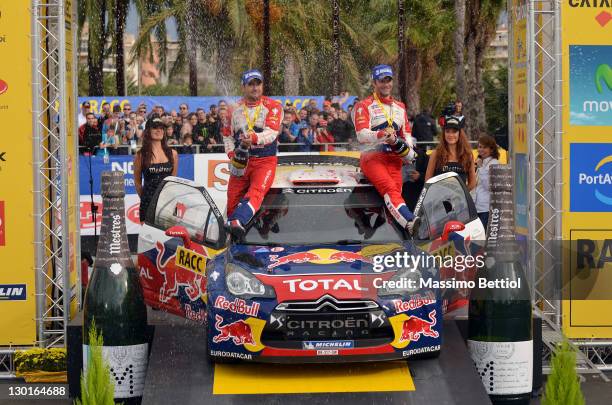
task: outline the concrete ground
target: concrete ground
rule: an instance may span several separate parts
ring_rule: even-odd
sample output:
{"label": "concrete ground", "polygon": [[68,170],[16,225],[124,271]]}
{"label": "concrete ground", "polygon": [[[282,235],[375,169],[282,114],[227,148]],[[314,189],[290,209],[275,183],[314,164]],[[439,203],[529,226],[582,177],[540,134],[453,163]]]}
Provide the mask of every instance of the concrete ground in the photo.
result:
{"label": "concrete ground", "polygon": [[[612,400],[612,382],[607,383],[597,376],[587,375],[582,383],[582,389],[587,405],[609,405]],[[72,402],[68,400],[18,399],[1,399],[7,397],[8,387],[13,384],[23,383],[23,381],[17,380],[0,380],[0,401],[0,405],[72,405]],[[197,326],[190,321],[186,320],[158,311],[149,311],[149,322],[153,324],[168,324],[180,326],[190,325]],[[531,403],[533,405],[540,405],[541,402],[541,398],[534,398]],[[612,381],[612,372],[608,372],[607,375]]]}

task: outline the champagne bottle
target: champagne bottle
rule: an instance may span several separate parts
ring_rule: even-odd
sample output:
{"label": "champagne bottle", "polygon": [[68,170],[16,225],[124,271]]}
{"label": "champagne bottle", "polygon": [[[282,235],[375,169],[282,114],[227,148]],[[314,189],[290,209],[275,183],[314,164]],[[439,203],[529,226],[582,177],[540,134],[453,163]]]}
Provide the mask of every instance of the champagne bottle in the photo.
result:
{"label": "champagne bottle", "polygon": [[147,314],[139,279],[129,252],[125,222],[124,199],[124,179],[122,171],[102,172],[101,181],[103,203],[102,224],[93,273],[87,289],[84,306],[83,355],[84,370],[87,369],[89,351],[88,349],[89,329],[93,320],[103,339],[102,353],[106,363],[110,366],[110,374],[115,386],[114,396],[116,401],[129,405],[141,403],[148,360]]}
{"label": "champagne bottle", "polygon": [[491,186],[490,212],[487,239],[485,266],[479,268],[476,274],[476,287],[471,292],[469,306],[469,319],[468,348],[477,370],[493,404],[529,404],[532,390],[533,361],[532,311],[529,287],[520,260],[520,254],[514,235],[513,189],[512,170],[510,166],[495,165],[490,168]]}
{"label": "champagne bottle", "polygon": [[241,144],[234,150],[234,156],[230,164],[230,172],[232,175],[240,177],[244,175],[248,163],[249,155],[249,149]]}

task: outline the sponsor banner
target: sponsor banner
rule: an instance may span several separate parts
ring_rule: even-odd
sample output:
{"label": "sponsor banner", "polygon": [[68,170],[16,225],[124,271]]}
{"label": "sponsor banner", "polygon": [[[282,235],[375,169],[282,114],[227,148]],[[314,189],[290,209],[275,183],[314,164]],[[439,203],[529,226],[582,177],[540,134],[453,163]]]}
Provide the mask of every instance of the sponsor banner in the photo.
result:
{"label": "sponsor banner", "polygon": [[225,153],[215,153],[213,154],[201,154],[193,155],[194,161],[193,165],[194,179],[198,184],[204,184],[211,197],[221,212],[225,211],[227,203],[227,189],[230,176],[229,165],[229,161]]}
{"label": "sponsor banner", "polygon": [[[174,110],[179,111],[180,104],[185,103],[189,106],[189,110],[195,112],[197,108],[204,108],[208,113],[211,105],[218,105],[222,100],[228,103],[229,105],[236,104],[241,97],[237,96],[175,97],[177,96],[160,96],[154,97],[142,96],[126,97],[107,96],[103,97],[79,97],[79,109],[82,102],[89,101],[91,106],[91,110],[95,115],[100,113],[102,104],[107,102],[111,105],[111,109],[116,105],[124,106],[127,102],[131,105],[133,110],[143,102],[147,107],[147,112],[151,112],[156,105],[162,105],[166,111]],[[315,101],[318,109],[323,109],[324,96],[271,96],[271,98],[277,100],[283,105],[290,104],[299,109],[305,107],[313,100]],[[342,108],[346,110],[350,104],[354,104],[356,96],[347,96],[345,97],[336,97],[332,101],[340,104]]]}
{"label": "sponsor banner", "polygon": [[235,298],[232,302],[223,296],[218,296],[215,300],[214,306],[219,309],[225,310],[233,313],[247,315],[255,317],[258,315],[260,304],[254,301],[251,305],[248,305],[246,301],[239,298]]}
{"label": "sponsor banner", "polygon": [[511,102],[512,120],[510,124],[513,150],[514,153],[527,153],[527,115],[528,111],[527,102],[527,84],[528,80],[527,47],[527,19],[528,7],[527,0],[513,0],[509,8],[510,12],[509,17],[512,28],[511,65],[511,90],[512,98]]}
{"label": "sponsor banner", "polygon": [[612,212],[612,143],[571,143],[570,148],[570,211],[575,212]]}
{"label": "sponsor banner", "polygon": [[[594,248],[595,252],[604,250],[604,241],[611,236],[608,224],[612,223],[612,186],[608,183],[612,170],[612,109],[612,10],[612,2],[606,1],[563,0],[562,5],[562,65],[563,173],[563,205],[562,210],[563,240],[570,240],[578,246]],[[606,315],[612,313],[612,300],[595,299],[596,293],[610,297],[612,290],[611,282],[602,277],[608,272],[595,268],[573,278],[570,284],[572,288],[572,298],[562,302],[563,333],[571,338],[612,338],[612,319]],[[577,257],[565,257],[563,273],[566,277],[578,268]],[[582,290],[597,279],[589,299],[577,300],[574,288]]]}
{"label": "sponsor banner", "polygon": [[514,180],[515,202],[515,225],[517,229],[517,233],[527,235],[528,231],[528,168],[529,170],[528,156],[523,153],[516,153],[514,156]]}
{"label": "sponsor banner", "polygon": [[5,228],[4,205],[4,201],[0,201],[0,246],[5,246],[6,242],[5,232]]}
{"label": "sponsor banner", "polygon": [[[125,176],[125,195],[136,194],[136,190],[134,184],[134,168],[133,166],[134,156],[126,156],[110,156],[109,163],[105,164],[103,157],[99,157],[95,156],[91,157],[91,172],[93,179],[93,194],[100,194],[100,179],[102,171],[122,171]],[[90,165],[90,157],[86,156],[79,156],[79,165],[81,169],[79,175],[79,187],[81,195],[90,195],[91,190],[89,173]],[[187,179],[194,180],[194,155],[184,154],[179,155],[179,166],[177,176]]]}
{"label": "sponsor banner", "polygon": [[0,300],[9,300],[26,301],[26,292],[27,288],[26,284],[0,284]]}
{"label": "sponsor banner", "polygon": [[[90,180],[89,174],[90,164],[93,181],[94,204],[98,206],[97,219],[96,217],[98,235],[100,230],[102,207],[102,199],[100,193],[100,178],[103,171],[115,170],[122,171],[125,175],[125,190],[126,226],[128,234],[138,234],[140,229],[139,210],[140,200],[136,192],[134,184],[133,156],[111,156],[108,164],[105,164],[102,157],[92,157],[80,156],[79,161],[81,169],[79,175],[80,205],[79,209],[81,236],[94,236],[94,227],[91,209]],[[194,180],[194,155],[180,155],[179,162],[178,177]]]}
{"label": "sponsor banner", "polygon": [[27,346],[36,344],[36,306],[35,291],[34,222],[36,216],[32,214],[34,209],[32,163],[33,144],[31,135],[33,131],[32,98],[32,52],[31,1],[2,1],[0,7],[0,59],[11,63],[4,63],[0,71],[0,119],[3,124],[3,134],[0,139],[0,201],[4,202],[3,211],[0,215],[0,239],[0,286],[13,285],[24,285],[23,295],[18,299],[0,299],[0,346]]}
{"label": "sponsor banner", "polygon": [[[610,289],[612,282],[612,229],[571,229],[570,234],[571,247],[569,257],[564,261],[570,265],[564,271],[564,285],[569,284],[569,294],[572,299],[563,301],[562,313],[563,317],[563,324],[569,338],[581,338],[612,337],[612,310],[612,300],[607,299],[611,296]],[[585,297],[585,292],[589,293]]]}
{"label": "sponsor banner", "polygon": [[570,45],[569,49],[570,73],[570,125],[581,126],[612,126],[612,45]]}

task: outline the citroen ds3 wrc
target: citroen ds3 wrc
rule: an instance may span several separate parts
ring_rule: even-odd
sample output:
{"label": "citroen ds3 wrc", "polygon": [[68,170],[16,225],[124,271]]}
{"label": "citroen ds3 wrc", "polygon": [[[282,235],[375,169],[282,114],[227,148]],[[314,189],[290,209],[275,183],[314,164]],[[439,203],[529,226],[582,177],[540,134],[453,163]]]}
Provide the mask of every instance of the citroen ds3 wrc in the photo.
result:
{"label": "citroen ds3 wrc", "polygon": [[280,156],[276,179],[261,208],[247,226],[245,236],[239,240],[228,238],[223,226],[223,216],[204,186],[174,176],[167,178],[159,188],[151,204],[139,236],[138,255],[141,282],[147,304],[203,324],[207,329],[208,354],[213,361],[235,359],[269,362],[325,362],[387,360],[438,355],[442,337],[442,300],[430,289],[420,287],[417,280],[439,280],[441,270],[434,266],[413,268],[381,266],[376,257],[401,254],[430,255],[421,248],[439,250],[452,243],[447,237],[452,227],[465,247],[465,240],[485,236],[468,193],[455,175],[430,180],[420,200],[420,214],[424,220],[417,241],[411,239],[391,218],[382,199],[360,173],[358,159],[350,157],[313,155]]}

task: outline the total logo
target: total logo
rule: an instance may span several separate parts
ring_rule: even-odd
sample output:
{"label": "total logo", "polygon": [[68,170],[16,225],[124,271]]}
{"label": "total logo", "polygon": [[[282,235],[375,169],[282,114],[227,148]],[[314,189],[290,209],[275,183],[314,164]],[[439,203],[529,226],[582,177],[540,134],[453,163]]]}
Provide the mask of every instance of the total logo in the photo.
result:
{"label": "total logo", "polygon": [[612,211],[612,169],[612,143],[602,144],[580,144],[570,144],[570,172],[571,176],[570,191],[570,210],[577,212],[608,212]]}
{"label": "total logo", "polygon": [[292,294],[298,291],[317,291],[321,289],[325,291],[335,291],[339,290],[352,291],[368,291],[368,289],[361,286],[358,277],[351,280],[341,279],[335,279],[331,278],[327,279],[323,278],[318,279],[293,279],[283,280],[282,283],[289,285],[289,290]]}

